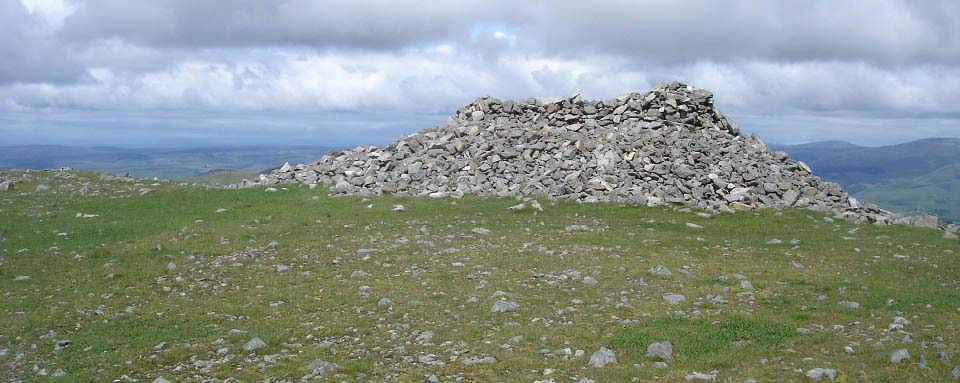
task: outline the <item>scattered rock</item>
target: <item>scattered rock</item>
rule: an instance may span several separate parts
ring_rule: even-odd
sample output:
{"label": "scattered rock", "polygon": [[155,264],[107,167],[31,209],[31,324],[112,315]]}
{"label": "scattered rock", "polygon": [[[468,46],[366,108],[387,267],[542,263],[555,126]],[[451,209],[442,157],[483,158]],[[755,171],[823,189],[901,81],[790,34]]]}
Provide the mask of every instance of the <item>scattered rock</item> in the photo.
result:
{"label": "scattered rock", "polygon": [[851,309],[857,309],[861,306],[858,302],[850,301],[841,301],[837,304],[844,308]]}
{"label": "scattered rock", "polygon": [[679,294],[667,293],[669,294],[664,294],[662,297],[667,303],[671,305],[675,305],[686,301],[685,295]]}
{"label": "scattered rock", "polygon": [[645,357],[658,358],[665,360],[672,359],[672,351],[673,351],[671,342],[667,341],[662,342],[658,342],[652,343],[648,345]]}
{"label": "scattered rock", "polygon": [[479,235],[487,235],[491,233],[491,230],[485,228],[479,227],[475,227],[477,228],[474,228],[470,231],[472,232]]}
{"label": "scattered rock", "polygon": [[810,378],[817,381],[822,380],[825,376],[831,380],[835,379],[836,375],[836,370],[834,369],[814,368],[807,371],[805,375]]}
{"label": "scattered rock", "polygon": [[365,278],[370,276],[370,274],[366,272],[359,270],[358,270],[351,273],[350,278]]}
{"label": "scattered rock", "polygon": [[487,356],[489,357],[481,357],[473,356],[467,358],[462,361],[462,365],[469,366],[480,364],[493,364],[498,361],[493,357]]}
{"label": "scattered rock", "polygon": [[[753,210],[753,206],[740,202],[733,202],[728,205],[728,206],[731,210],[736,211],[749,211]],[[789,202],[789,200],[785,200],[785,203]]]}
{"label": "scattered rock", "polygon": [[432,341],[432,340],[435,335],[435,333],[431,331],[425,331],[423,332],[422,332],[416,336],[415,341],[420,344],[428,343]]}
{"label": "scattered rock", "polygon": [[588,226],[584,225],[570,225],[566,227],[565,227],[564,231],[570,232],[579,231],[593,231],[594,229]]}
{"label": "scattered rock", "polygon": [[[870,205],[857,202],[836,183],[823,181],[811,173],[809,167],[781,152],[773,152],[757,136],[741,134],[738,125],[715,108],[712,92],[675,82],[664,84],[649,92],[628,94],[612,100],[592,101],[576,97],[547,102],[537,100],[503,101],[485,96],[464,107],[442,125],[406,136],[387,147],[363,146],[329,154],[314,163],[283,167],[241,187],[292,183],[331,185],[337,193],[357,195],[383,194],[418,195],[437,197],[468,194],[496,196],[538,196],[587,202],[618,201],[649,205],[686,204],[712,210],[749,210],[755,207],[779,208],[796,207],[835,212],[853,221],[931,225],[932,219],[909,219]],[[696,158],[695,166],[677,159]]]}
{"label": "scattered rock", "polygon": [[490,311],[493,313],[505,312],[509,312],[517,310],[520,306],[516,303],[511,301],[505,301],[501,300],[494,303],[492,306]]}
{"label": "scattered rock", "polygon": [[334,371],[339,368],[338,364],[330,362],[320,359],[316,359],[308,365],[307,369],[315,376],[322,376],[328,372]]}
{"label": "scattered rock", "polygon": [[649,274],[654,275],[667,276],[671,276],[672,274],[671,270],[665,266],[661,265],[656,265],[656,266],[652,268],[649,270]]}
{"label": "scattered rock", "polygon": [[711,373],[709,374],[697,372],[692,373],[685,376],[685,380],[690,381],[696,380],[709,381],[715,381],[717,377],[717,373]]}
{"label": "scattered rock", "polygon": [[267,346],[267,345],[264,341],[257,337],[255,337],[248,342],[242,347],[246,351],[254,351]]}
{"label": "scattered rock", "polygon": [[900,363],[904,360],[908,359],[910,358],[910,354],[908,350],[906,349],[901,349],[896,351],[892,354],[890,358],[890,362],[895,364]]}
{"label": "scattered rock", "polygon": [[596,368],[601,368],[609,364],[617,364],[617,359],[615,353],[611,350],[605,347],[601,347],[600,349],[591,355],[589,363],[590,366]]}
{"label": "scattered rock", "polygon": [[512,206],[508,208],[508,210],[515,211],[533,210],[537,212],[541,212],[544,210],[541,204],[537,200],[533,199],[528,199],[523,202],[517,205]]}

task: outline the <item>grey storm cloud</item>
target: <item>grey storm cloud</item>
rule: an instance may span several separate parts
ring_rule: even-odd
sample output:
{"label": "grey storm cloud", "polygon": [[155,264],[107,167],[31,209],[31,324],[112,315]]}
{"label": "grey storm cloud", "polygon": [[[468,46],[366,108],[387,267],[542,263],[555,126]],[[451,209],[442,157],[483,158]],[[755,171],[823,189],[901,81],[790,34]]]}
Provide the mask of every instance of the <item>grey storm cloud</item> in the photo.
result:
{"label": "grey storm cloud", "polygon": [[120,0],[87,0],[76,14],[67,19],[60,33],[65,38],[77,40],[124,38],[138,43],[165,46],[252,46],[297,45],[320,47],[395,49],[421,43],[468,40],[475,28],[494,25],[520,35],[524,47],[549,55],[575,55],[594,52],[628,56],[645,62],[726,61],[757,60],[788,61],[830,60],[870,62],[887,65],[919,62],[957,64],[960,60],[960,29],[955,18],[960,17],[960,1],[892,1],[888,0],[826,1],[673,1],[669,2],[617,0],[605,1],[450,1],[426,3],[418,1],[325,1],[289,0],[228,2],[207,0],[132,1]]}
{"label": "grey storm cloud", "polygon": [[566,53],[596,52],[617,53],[648,62],[719,61],[862,61],[885,65],[932,62],[954,64],[960,63],[960,32],[956,19],[960,12],[960,1],[916,1],[861,0],[857,1],[690,1],[652,2],[613,1],[597,7],[593,2],[569,2],[560,7],[546,2],[529,14],[531,18],[517,27],[551,51]]}
{"label": "grey storm cloud", "polygon": [[[409,122],[423,122],[422,115],[443,115],[481,95],[518,98],[580,94],[590,98],[605,98],[653,87],[659,82],[679,80],[713,91],[722,110],[735,117],[743,116],[747,128],[781,141],[859,137],[885,123],[906,128],[895,135],[881,130],[873,140],[924,134],[960,136],[960,1],[855,0],[845,1],[541,1],[475,0],[430,2],[399,0],[346,1],[276,0],[248,1],[179,0],[147,1],[111,0],[0,0],[0,111],[15,113],[16,128],[0,126],[0,135],[21,128],[31,120],[44,121],[44,131],[52,135],[65,119],[43,120],[38,113],[100,113],[95,122],[130,113],[154,114],[157,121],[181,118],[182,112],[268,114],[278,120],[287,112],[301,117],[266,129],[290,131],[294,125],[311,126],[303,116],[337,112],[340,119],[381,111],[411,115]],[[140,133],[151,125],[139,121],[128,125]]]}
{"label": "grey storm cloud", "polygon": [[144,44],[163,46],[195,46],[210,47],[295,45],[321,47],[388,49],[469,36],[471,25],[478,20],[495,20],[496,16],[478,1],[456,1],[431,3],[381,0],[369,1],[310,1],[306,0],[258,1],[171,0],[161,1],[88,0],[76,14],[66,20],[60,34],[65,38],[77,41],[104,39],[118,37]]}
{"label": "grey storm cloud", "polygon": [[0,4],[0,86],[20,82],[49,82],[56,83],[71,82],[79,78],[84,72],[84,67],[67,59],[63,46],[50,36],[53,32],[38,17],[30,15],[19,1],[3,0]]}

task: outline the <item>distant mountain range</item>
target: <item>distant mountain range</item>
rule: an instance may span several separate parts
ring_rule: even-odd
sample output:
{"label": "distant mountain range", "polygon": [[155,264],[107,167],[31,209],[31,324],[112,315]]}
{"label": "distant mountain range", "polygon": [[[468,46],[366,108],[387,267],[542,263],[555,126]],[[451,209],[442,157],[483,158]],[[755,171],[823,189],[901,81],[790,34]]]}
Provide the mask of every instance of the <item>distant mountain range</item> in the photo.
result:
{"label": "distant mountain range", "polygon": [[960,138],[930,138],[902,144],[878,147],[865,147],[841,141],[816,142],[798,145],[769,145],[772,149],[785,151],[794,158],[806,162],[819,177],[839,183],[849,192],[860,199],[876,203],[885,208],[907,213],[930,213],[952,221],[960,221]]}
{"label": "distant mountain range", "polygon": [[303,163],[316,161],[326,153],[337,148],[320,146],[269,147],[216,147],[185,149],[136,149],[108,147],[32,146],[0,146],[0,168],[29,169],[57,168],[65,166],[83,170],[121,174],[128,173],[136,177],[170,179],[189,179],[197,181],[214,180],[218,183],[237,180],[243,176],[249,176],[278,167],[286,161],[292,163]]}
{"label": "distant mountain range", "polygon": [[[828,141],[794,145],[770,145],[771,149],[784,151],[811,166],[815,173],[825,179],[838,182],[849,192],[860,199],[876,203],[886,208],[906,213],[931,213],[951,221],[960,221],[960,138],[932,138],[902,144],[879,147],[865,147],[841,141]],[[217,147],[173,150],[155,149],[133,149],[109,147],[32,146],[0,146],[0,168],[39,169],[67,166],[79,169],[149,178],[178,179],[199,183],[228,184],[277,168],[285,162],[304,163],[316,161],[326,153],[339,148],[320,146],[267,147]]]}

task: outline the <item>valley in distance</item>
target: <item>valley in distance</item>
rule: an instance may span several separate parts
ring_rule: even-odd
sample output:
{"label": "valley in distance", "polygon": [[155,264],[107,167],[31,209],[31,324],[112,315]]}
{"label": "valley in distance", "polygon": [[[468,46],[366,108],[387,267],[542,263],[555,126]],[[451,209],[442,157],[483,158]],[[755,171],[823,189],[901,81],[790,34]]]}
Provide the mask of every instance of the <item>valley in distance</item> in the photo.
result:
{"label": "valley in distance", "polygon": [[[771,148],[784,151],[810,165],[814,172],[826,180],[838,182],[846,190],[860,199],[873,202],[885,208],[906,214],[932,214],[950,222],[960,222],[960,155],[960,138],[931,138],[895,145],[870,147],[839,141],[816,142],[794,145],[770,144]],[[184,149],[136,149],[109,147],[48,146],[14,146],[0,147],[0,169],[50,169],[62,167],[143,178],[153,178],[222,186],[239,183],[242,179],[255,179],[258,175],[277,169],[285,162],[293,164],[314,161],[330,151],[341,149],[333,146],[207,147]]]}

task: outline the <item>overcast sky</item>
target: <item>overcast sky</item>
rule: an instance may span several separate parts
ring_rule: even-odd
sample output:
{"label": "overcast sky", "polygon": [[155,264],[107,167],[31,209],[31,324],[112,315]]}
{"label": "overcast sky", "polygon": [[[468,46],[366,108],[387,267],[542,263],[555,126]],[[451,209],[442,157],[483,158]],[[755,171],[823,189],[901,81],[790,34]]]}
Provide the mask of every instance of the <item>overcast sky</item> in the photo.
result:
{"label": "overcast sky", "polygon": [[244,1],[172,0],[0,0],[0,144],[60,144],[138,146],[195,146],[215,144],[289,144],[346,145],[389,142],[399,135],[435,125],[481,94],[506,99],[580,94],[599,99],[650,89],[664,81],[680,81],[713,91],[719,108],[768,142],[791,143],[839,139],[872,146],[929,137],[960,137],[960,1],[516,1],[355,1],[258,0]]}

